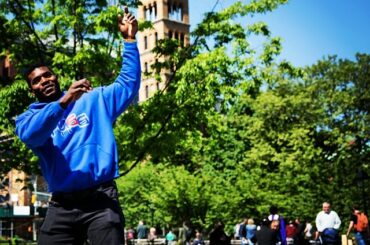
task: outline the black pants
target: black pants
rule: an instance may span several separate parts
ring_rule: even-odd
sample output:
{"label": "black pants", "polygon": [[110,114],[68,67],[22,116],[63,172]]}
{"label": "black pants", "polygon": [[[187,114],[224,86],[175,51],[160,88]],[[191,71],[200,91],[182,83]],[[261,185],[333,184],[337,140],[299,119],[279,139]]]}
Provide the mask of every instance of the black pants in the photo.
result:
{"label": "black pants", "polygon": [[114,180],[90,189],[85,190],[72,193],[53,193],[45,219],[39,231],[38,245],[83,245],[88,240],[90,245],[117,245],[124,244],[124,217],[118,199],[118,192]]}

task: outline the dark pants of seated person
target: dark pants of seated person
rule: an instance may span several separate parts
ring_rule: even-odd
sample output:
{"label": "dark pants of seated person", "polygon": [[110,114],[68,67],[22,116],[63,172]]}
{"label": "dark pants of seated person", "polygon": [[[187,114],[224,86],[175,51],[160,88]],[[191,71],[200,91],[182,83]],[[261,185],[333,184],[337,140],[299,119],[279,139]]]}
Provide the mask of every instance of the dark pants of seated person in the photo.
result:
{"label": "dark pants of seated person", "polygon": [[117,245],[124,244],[124,217],[118,199],[118,192],[114,180],[95,187],[82,191],[70,193],[53,193],[45,219],[39,231],[38,245],[84,245],[87,239],[91,245]]}
{"label": "dark pants of seated person", "polygon": [[340,245],[341,243],[341,239],[337,230],[332,228],[326,228],[321,235],[322,243],[324,245]]}

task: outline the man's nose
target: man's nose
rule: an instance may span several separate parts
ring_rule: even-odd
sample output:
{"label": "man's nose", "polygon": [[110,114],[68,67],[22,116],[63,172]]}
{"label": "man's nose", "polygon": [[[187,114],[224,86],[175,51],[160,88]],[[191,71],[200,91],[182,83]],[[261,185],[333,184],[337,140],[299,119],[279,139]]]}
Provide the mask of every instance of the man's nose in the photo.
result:
{"label": "man's nose", "polygon": [[41,77],[41,83],[43,86],[47,85],[50,81],[50,79],[49,78]]}

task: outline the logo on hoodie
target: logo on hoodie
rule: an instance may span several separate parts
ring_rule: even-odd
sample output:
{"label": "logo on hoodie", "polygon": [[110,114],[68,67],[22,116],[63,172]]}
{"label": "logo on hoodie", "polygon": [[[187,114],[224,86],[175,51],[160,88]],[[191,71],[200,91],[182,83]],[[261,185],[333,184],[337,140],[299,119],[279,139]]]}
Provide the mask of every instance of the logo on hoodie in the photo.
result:
{"label": "logo on hoodie", "polygon": [[76,115],[77,114],[73,113],[69,115],[68,116],[65,120],[62,120],[58,125],[56,130],[59,131],[60,131],[61,135],[63,136],[67,134],[72,134],[73,130],[73,128],[77,128],[75,127],[82,128],[86,127],[89,125],[90,121],[88,117],[85,113],[80,114],[76,116]]}

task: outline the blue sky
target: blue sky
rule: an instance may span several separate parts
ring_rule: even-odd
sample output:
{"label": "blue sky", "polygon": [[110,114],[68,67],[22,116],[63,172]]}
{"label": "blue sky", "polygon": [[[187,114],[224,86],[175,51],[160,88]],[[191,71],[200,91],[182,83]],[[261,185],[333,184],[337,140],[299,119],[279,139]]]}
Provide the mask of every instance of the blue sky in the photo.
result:
{"label": "blue sky", "polygon": [[[370,0],[290,0],[287,4],[280,6],[277,10],[254,18],[257,20],[263,20],[268,24],[273,35],[283,38],[283,51],[281,55],[281,59],[285,59],[297,66],[302,66],[314,64],[318,60],[329,55],[336,55],[340,58],[354,59],[357,52],[370,54]],[[189,6],[191,29],[195,28],[195,24],[200,22],[204,13],[210,11],[217,1],[215,0],[189,0]],[[226,8],[237,0],[219,0],[215,10],[220,10]],[[242,2],[249,2],[248,0]]]}

